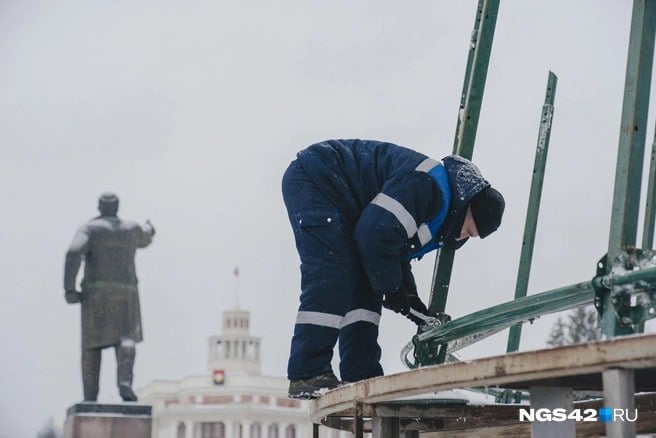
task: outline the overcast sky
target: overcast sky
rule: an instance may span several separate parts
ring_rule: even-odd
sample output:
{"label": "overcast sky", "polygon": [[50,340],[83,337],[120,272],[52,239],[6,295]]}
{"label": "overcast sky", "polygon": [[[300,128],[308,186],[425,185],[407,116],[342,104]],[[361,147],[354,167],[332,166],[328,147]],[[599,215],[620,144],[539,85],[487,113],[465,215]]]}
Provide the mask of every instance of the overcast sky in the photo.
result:
{"label": "overcast sky", "polygon": [[[206,372],[207,337],[219,333],[221,312],[235,307],[237,289],[241,308],[252,311],[252,334],[263,337],[263,372],[284,377],[299,288],[298,261],[280,192],[280,177],[299,149],[327,138],[366,138],[395,142],[440,159],[451,151],[476,1],[187,1],[168,0],[119,2],[1,0],[0,6],[0,191],[2,202],[0,340],[0,437],[33,437],[49,416],[61,425],[66,408],[81,400],[79,307],[65,304],[62,287],[64,254],[77,228],[96,214],[96,199],[102,191],[115,191],[121,199],[120,217],[142,221],[149,218],[158,230],[153,245],[137,254],[145,342],[137,347],[135,388],[157,379],[175,379]],[[486,240],[469,242],[457,255],[446,312],[457,317],[513,298],[539,119],[549,69],[560,77],[529,294],[590,279],[607,247],[631,8],[631,2],[616,0],[505,1],[501,3],[474,158],[486,177],[505,195],[508,204],[501,230]],[[398,353],[413,334],[413,325],[400,316],[385,311],[380,325],[384,367],[388,373],[403,370]],[[523,331],[521,350],[542,348],[555,317],[544,317]],[[103,363],[100,401],[117,402],[114,353],[107,349]],[[506,341],[505,333],[462,351],[467,358],[503,353]],[[413,265],[423,298],[427,299],[434,259],[432,255]],[[241,271],[238,286],[232,271],[236,265]]]}

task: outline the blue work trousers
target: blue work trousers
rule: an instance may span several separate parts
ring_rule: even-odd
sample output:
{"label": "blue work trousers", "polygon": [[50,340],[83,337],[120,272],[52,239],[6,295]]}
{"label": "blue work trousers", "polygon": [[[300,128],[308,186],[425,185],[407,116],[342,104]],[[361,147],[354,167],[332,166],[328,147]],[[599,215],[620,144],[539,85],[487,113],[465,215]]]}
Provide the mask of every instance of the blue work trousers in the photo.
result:
{"label": "blue work trousers", "polygon": [[330,371],[334,347],[339,339],[340,367],[341,380],[352,382],[384,374],[380,364],[381,350],[377,340],[382,301],[382,297],[374,293],[363,267],[353,237],[354,223],[346,217],[334,201],[328,198],[311,179],[297,161],[292,161],[283,178],[282,190],[301,263],[301,285],[300,304],[291,345],[291,350],[288,365],[288,376],[290,380],[307,379]]}

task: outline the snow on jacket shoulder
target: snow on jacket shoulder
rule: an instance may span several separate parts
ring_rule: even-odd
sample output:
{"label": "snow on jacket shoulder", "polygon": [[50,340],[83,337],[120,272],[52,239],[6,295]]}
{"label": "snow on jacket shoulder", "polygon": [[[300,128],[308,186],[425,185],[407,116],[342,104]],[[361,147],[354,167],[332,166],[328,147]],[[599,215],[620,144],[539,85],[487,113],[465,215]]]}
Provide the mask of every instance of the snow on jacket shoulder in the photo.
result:
{"label": "snow on jacket shoulder", "polygon": [[402,265],[408,261],[403,258],[416,250],[419,224],[428,223],[441,210],[443,190],[449,190],[451,199],[446,217],[437,235],[432,237],[441,241],[452,240],[456,234],[472,197],[481,190],[489,185],[475,165],[468,160],[454,155],[444,158],[443,163],[448,179],[448,188],[441,187],[425,170],[418,170],[419,165],[426,162],[428,157],[420,153],[394,144],[376,141],[355,139],[351,140],[330,140],[310,146],[297,154],[300,164],[320,189],[354,228],[353,234],[362,262],[374,291],[381,295],[396,291],[402,283]]}
{"label": "snow on jacket shoulder", "polygon": [[[425,172],[416,171],[417,166],[429,157],[422,154],[394,144],[367,140],[330,140],[309,147],[298,154],[299,161],[305,170],[323,192],[347,218],[354,227],[354,237],[364,266],[374,290],[380,294],[394,292],[402,282],[401,257],[411,251],[409,239],[417,233],[417,224],[426,222],[438,212],[441,206],[441,190],[433,179]],[[390,202],[399,208],[380,206]]]}

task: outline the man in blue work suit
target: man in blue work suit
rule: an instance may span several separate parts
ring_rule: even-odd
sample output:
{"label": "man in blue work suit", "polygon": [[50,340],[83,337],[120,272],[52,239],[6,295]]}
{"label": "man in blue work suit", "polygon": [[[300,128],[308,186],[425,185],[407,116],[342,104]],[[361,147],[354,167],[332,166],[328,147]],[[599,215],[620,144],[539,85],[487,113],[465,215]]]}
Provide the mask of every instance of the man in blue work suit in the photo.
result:
{"label": "man in blue work suit", "polygon": [[437,161],[415,151],[388,142],[356,140],[330,140],[310,146],[297,154],[283,177],[282,190],[301,263],[301,295],[288,364],[289,398],[314,398],[323,391],[340,385],[331,368],[333,349],[339,339],[340,371],[342,381],[351,382],[382,375],[381,350],[377,342],[378,328],[382,306],[404,315],[416,323],[422,322],[409,310],[429,314],[419,297],[409,262],[449,242],[460,248],[469,237],[486,237],[499,227],[505,205],[502,195],[485,180],[476,166],[464,158],[453,155]]}

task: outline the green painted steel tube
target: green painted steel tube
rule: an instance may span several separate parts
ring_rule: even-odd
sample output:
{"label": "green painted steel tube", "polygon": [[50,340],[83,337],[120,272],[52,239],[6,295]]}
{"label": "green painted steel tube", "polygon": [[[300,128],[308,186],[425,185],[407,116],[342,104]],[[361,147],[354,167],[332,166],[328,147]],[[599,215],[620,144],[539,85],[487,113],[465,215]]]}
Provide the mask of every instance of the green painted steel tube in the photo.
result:
{"label": "green painted steel tube", "polygon": [[[466,69],[463,90],[456,129],[453,152],[468,159],[472,158],[474,145],[482,102],[500,0],[479,0]],[[436,313],[445,311],[455,254],[455,250],[450,244],[438,251],[435,264],[428,308],[430,312]],[[441,354],[440,361],[445,361],[445,355]]]}
{"label": "green painted steel tube", "polygon": [[[550,70],[548,78],[544,102],[542,109],[530,191],[523,238],[515,292],[515,299],[526,296],[528,287],[538,218],[545,170],[554,109],[554,104],[557,82],[557,76]],[[521,334],[521,325],[516,325],[510,328],[507,346],[507,352],[513,352],[519,349]]]}
{"label": "green painted steel tube", "polygon": [[654,232],[654,228],[656,220],[656,129],[655,129],[650,158],[650,164],[648,180],[648,185],[646,201],[644,222],[641,249],[653,249]]}
{"label": "green painted steel tube", "polygon": [[482,103],[491,50],[493,41],[500,0],[479,0],[469,52],[464,83],[455,135],[453,152],[468,159],[472,158],[475,140]]}
{"label": "green painted steel tube", "polygon": [[432,331],[428,331],[418,335],[420,341],[440,339],[440,341],[449,342],[457,339],[500,327],[505,328],[518,321],[524,321],[541,316],[592,302],[594,295],[591,282],[588,281],[567,286],[514,300],[455,319]]}
{"label": "green painted steel tube", "polygon": [[[479,0],[468,58],[456,129],[453,152],[471,160],[472,155],[486,79],[500,0]],[[444,311],[446,304],[455,251],[452,247],[448,246],[439,250],[436,258],[428,310],[435,313]]]}
{"label": "green painted steel tube", "polygon": [[645,137],[647,126],[647,115],[651,82],[655,32],[656,28],[656,0],[634,0],[629,44],[617,162],[609,244],[608,261],[612,262],[624,246],[635,246],[643,162]]}
{"label": "green painted steel tube", "polygon": [[[656,285],[656,266],[617,274],[611,274],[588,281],[575,284],[520,298],[472,313],[416,335],[416,340],[421,343],[433,342],[442,345],[448,344],[448,352],[451,353],[498,332],[519,322],[526,321],[545,315],[592,303],[595,298],[594,288],[605,288],[642,282]],[[406,358],[415,345],[411,341],[403,350],[401,356],[404,363],[411,368],[424,364],[413,364]]]}
{"label": "green painted steel tube", "polygon": [[455,253],[455,249],[448,245],[438,250],[435,262],[435,266],[433,274],[431,293],[428,307],[429,313],[434,314],[444,312],[447,298]]}
{"label": "green painted steel tube", "polygon": [[[540,316],[592,303],[594,299],[594,290],[590,281],[586,281],[514,300],[484,309],[451,321],[443,325],[417,335],[415,340],[421,343],[436,343],[441,345],[440,350],[441,355],[451,353],[488,337],[520,322],[529,321]],[[442,363],[439,359],[429,363],[413,363],[407,358],[414,349],[414,344],[411,340],[401,352],[401,359],[409,368]]]}
{"label": "green painted steel tube", "polygon": [[642,281],[646,281],[653,282],[656,278],[656,265],[655,267],[645,268],[627,272],[620,275],[616,274],[615,275],[611,274],[601,277],[596,277],[593,281],[595,288],[600,287],[609,289],[615,286],[631,284]]}
{"label": "green painted steel tube", "polygon": [[[654,39],[656,28],[656,0],[634,0],[632,14],[620,132],[608,250],[608,267],[624,247],[635,246],[636,241],[645,140],[654,48]],[[602,332],[609,336],[628,333],[618,323],[616,315],[610,311],[612,307],[610,293],[605,292],[600,295],[604,310],[600,316]]]}
{"label": "green painted steel tube", "polygon": [[[642,249],[653,249],[654,234],[654,230],[656,218],[656,129],[655,129],[650,158],[650,165],[648,179],[648,184],[646,200],[644,221],[642,239]],[[636,332],[640,333],[644,333],[644,322],[642,322],[636,326]]]}

